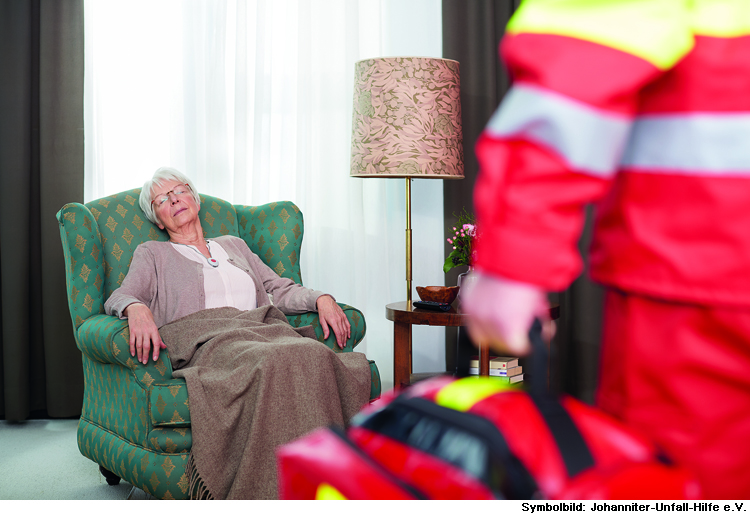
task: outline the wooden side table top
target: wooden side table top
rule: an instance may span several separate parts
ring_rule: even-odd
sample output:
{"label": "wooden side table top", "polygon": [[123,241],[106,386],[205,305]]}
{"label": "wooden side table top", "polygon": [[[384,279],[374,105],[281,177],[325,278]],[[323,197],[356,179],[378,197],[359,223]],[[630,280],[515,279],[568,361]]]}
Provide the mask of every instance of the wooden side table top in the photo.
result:
{"label": "wooden side table top", "polygon": [[[413,307],[409,307],[406,301],[387,304],[386,309],[386,319],[391,321],[416,325],[443,326],[465,326],[467,322],[468,316],[460,312],[457,306],[457,301],[452,304],[450,311],[445,312],[429,310]],[[559,305],[555,304],[550,307],[550,316],[553,320],[559,318]]]}
{"label": "wooden side table top", "polygon": [[450,311],[446,312],[429,310],[413,307],[409,308],[408,303],[405,301],[388,304],[386,307],[386,318],[391,321],[416,325],[443,326],[464,326],[467,320],[467,316],[459,312],[456,307],[456,302],[452,305]]}

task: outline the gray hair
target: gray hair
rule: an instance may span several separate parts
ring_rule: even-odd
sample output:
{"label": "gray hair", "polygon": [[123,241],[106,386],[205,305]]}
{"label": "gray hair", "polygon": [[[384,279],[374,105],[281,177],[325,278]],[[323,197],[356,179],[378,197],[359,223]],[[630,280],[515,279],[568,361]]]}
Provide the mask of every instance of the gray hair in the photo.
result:
{"label": "gray hair", "polygon": [[153,209],[152,201],[153,199],[151,195],[153,188],[167,181],[177,181],[189,186],[191,193],[197,204],[200,204],[200,198],[195,186],[192,181],[179,171],[170,167],[160,167],[154,174],[152,178],[143,185],[139,200],[139,204],[148,220],[155,224],[160,224]]}

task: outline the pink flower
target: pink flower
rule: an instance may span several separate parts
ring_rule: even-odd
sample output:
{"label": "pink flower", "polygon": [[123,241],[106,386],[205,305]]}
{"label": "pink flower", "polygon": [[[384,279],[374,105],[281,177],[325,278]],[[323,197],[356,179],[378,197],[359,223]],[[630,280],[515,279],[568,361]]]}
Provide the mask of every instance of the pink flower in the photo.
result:
{"label": "pink flower", "polygon": [[476,232],[476,226],[472,224],[464,224],[462,229],[462,233],[465,229],[469,236],[475,236]]}

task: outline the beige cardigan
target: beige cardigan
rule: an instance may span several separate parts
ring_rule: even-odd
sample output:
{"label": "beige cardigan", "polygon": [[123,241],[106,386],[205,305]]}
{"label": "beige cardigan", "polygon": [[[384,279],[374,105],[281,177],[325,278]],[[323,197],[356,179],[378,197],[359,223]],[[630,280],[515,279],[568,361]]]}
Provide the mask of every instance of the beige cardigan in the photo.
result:
{"label": "beige cardigan", "polygon": [[[105,304],[105,313],[123,318],[123,312],[128,305],[139,301],[149,307],[153,313],[155,324],[159,327],[205,308],[205,296],[203,282],[203,268],[201,264],[187,259],[178,253],[169,242],[148,241],[138,246],[135,250],[129,271],[120,288],[114,291]],[[232,236],[222,236],[212,240],[220,245],[228,253],[230,263],[248,273],[255,283],[255,293],[258,307],[273,304],[285,314],[296,314],[317,310],[316,300],[325,293],[306,288],[287,278],[281,278],[256,255],[252,252],[242,239]],[[272,304],[269,294],[274,298]]]}

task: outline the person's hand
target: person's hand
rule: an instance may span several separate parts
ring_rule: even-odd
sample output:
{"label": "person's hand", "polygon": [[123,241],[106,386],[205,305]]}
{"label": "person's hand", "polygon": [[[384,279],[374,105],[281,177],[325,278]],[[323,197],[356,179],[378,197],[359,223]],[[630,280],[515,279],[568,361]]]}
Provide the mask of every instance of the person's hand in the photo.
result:
{"label": "person's hand", "polygon": [[161,349],[166,348],[166,346],[162,341],[156,325],[154,321],[152,312],[147,306],[141,303],[133,303],[126,307],[123,313],[128,319],[128,323],[130,336],[129,343],[131,356],[137,356],[139,362],[145,364],[148,362],[149,352],[153,350],[153,360],[157,362]]}
{"label": "person's hand", "polygon": [[351,330],[349,321],[343,311],[330,295],[323,295],[318,298],[316,302],[320,323],[323,330],[325,339],[329,338],[329,326],[333,330],[338,345],[342,350],[345,346],[347,341],[351,336]]}
{"label": "person's hand", "polygon": [[496,276],[491,276],[478,273],[476,279],[465,292],[461,293],[461,310],[470,316],[467,325],[470,336],[475,344],[486,343],[492,348],[518,356],[523,356],[529,353],[530,347],[528,332],[535,318],[539,317],[545,327],[544,333],[549,335],[554,332],[549,316],[549,310],[545,292],[536,285],[518,282]]}

